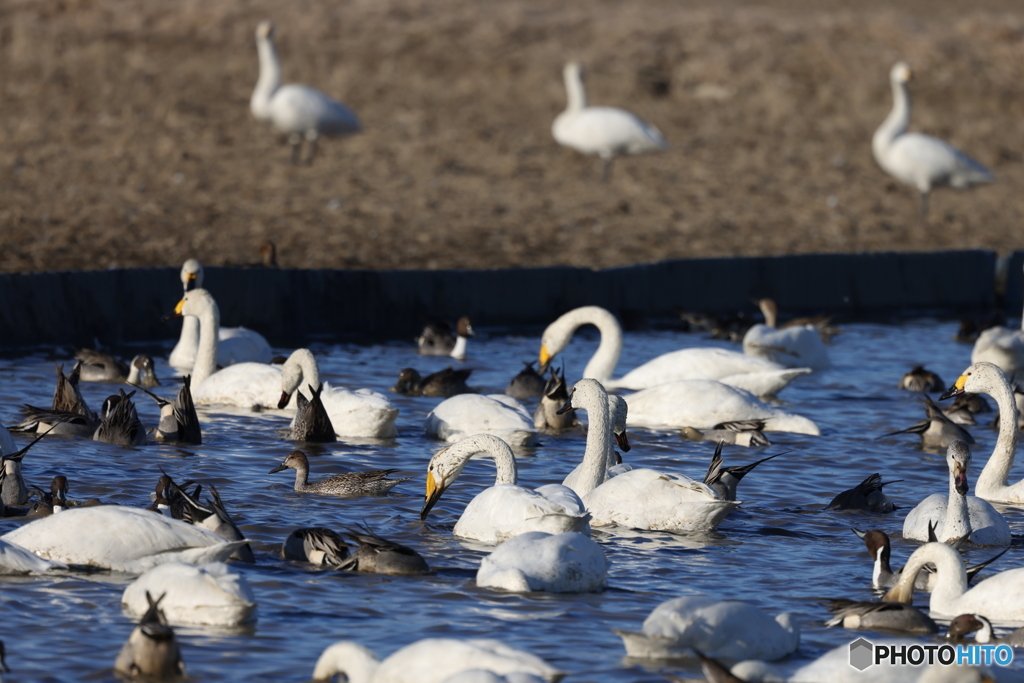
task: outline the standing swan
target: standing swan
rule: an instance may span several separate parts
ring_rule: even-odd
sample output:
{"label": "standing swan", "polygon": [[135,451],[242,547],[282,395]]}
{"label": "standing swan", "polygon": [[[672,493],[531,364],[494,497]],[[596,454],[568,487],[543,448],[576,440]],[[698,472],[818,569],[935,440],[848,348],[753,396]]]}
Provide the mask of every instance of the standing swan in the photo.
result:
{"label": "standing swan", "polygon": [[309,154],[306,162],[311,164],[315,155],[317,140],[320,135],[339,136],[360,132],[361,127],[354,113],[322,92],[306,85],[293,84],[281,85],[281,66],[273,40],[274,28],[270,21],[263,21],[257,26],[256,39],[259,62],[259,77],[250,101],[250,109],[255,119],[272,124],[279,131],[288,135],[292,148],[292,163],[298,163],[303,138],[309,142]]}
{"label": "standing swan", "polygon": [[906,132],[910,119],[910,102],[907,86],[912,77],[911,68],[904,62],[897,62],[889,72],[894,101],[892,110],[873,135],[872,150],[876,161],[882,169],[902,183],[916,187],[920,194],[920,208],[922,219],[928,214],[928,197],[932,187],[946,185],[959,189],[964,189],[976,184],[993,182],[994,176],[989,170],[943,140],[924,134]]}
{"label": "standing swan", "polygon": [[606,181],[610,178],[611,163],[615,156],[626,154],[635,154],[669,149],[669,145],[659,130],[628,111],[612,107],[588,107],[583,78],[583,66],[577,62],[570,62],[565,65],[563,72],[568,101],[566,110],[557,116],[552,127],[552,135],[559,144],[572,148],[584,154],[598,155],[602,160],[602,179]]}

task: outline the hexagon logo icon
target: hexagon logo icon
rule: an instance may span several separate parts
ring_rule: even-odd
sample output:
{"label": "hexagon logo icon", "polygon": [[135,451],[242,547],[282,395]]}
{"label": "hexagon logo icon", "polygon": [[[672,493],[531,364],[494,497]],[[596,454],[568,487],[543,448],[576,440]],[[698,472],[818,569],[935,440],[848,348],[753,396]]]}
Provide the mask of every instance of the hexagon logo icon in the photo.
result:
{"label": "hexagon logo icon", "polygon": [[850,665],[862,672],[873,664],[873,644],[862,637],[850,643]]}

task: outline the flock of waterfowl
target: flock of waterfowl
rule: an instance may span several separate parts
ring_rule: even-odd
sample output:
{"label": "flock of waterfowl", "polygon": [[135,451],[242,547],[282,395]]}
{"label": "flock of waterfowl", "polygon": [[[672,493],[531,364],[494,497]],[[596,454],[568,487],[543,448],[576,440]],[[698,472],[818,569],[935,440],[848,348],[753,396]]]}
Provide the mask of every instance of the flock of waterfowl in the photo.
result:
{"label": "flock of waterfowl", "polygon": [[[25,406],[12,430],[35,437],[21,449],[7,430],[0,430],[0,487],[7,530],[0,538],[0,570],[61,583],[89,568],[136,576],[121,598],[125,613],[141,619],[112,661],[122,674],[166,678],[182,675],[189,653],[176,642],[175,625],[242,625],[256,620],[262,593],[246,563],[299,566],[315,580],[328,570],[390,575],[396,583],[425,573],[452,582],[424,547],[463,542],[481,556],[473,579],[477,589],[515,593],[591,593],[617,589],[609,573],[633,534],[672,543],[709,542],[729,519],[760,516],[758,486],[746,479],[759,464],[793,475],[807,446],[769,454],[749,464],[725,466],[742,450],[789,438],[828,452],[831,428],[783,407],[774,395],[836,369],[835,348],[822,343],[819,321],[782,326],[774,303],[761,302],[767,322],[749,327],[739,350],[694,345],[640,362],[617,380],[612,376],[630,341],[613,314],[594,305],[575,309],[552,321],[536,340],[539,366],[528,363],[501,395],[460,389],[449,393],[403,392],[402,370],[392,398],[372,387],[352,390],[323,382],[317,355],[305,348],[275,359],[266,341],[242,327],[224,338],[215,297],[202,288],[202,267],[192,259],[182,269],[183,295],[173,314],[185,319],[176,351],[192,359],[178,388],[158,383],[152,358],[138,356],[128,372],[139,388],[110,395],[96,415],[81,392],[85,382],[127,383],[126,369],[98,352],[80,351],[70,373],[59,367],[53,407]],[[929,635],[940,629],[934,619],[956,619],[951,638],[978,631],[977,642],[995,642],[1002,626],[1024,621],[1024,571],[1013,549],[1014,506],[1024,504],[1024,484],[1011,479],[1019,419],[1013,380],[997,365],[981,358],[994,346],[983,332],[975,347],[973,360],[942,398],[967,397],[979,413],[989,396],[1001,417],[993,452],[975,478],[970,445],[964,439],[922,444],[944,454],[949,491],[901,489],[897,505],[878,472],[836,497],[822,511],[859,530],[875,566],[858,587],[837,585],[823,599],[827,626]],[[687,589],[685,559],[678,564],[680,596],[657,604],[638,631],[628,619],[608,618],[631,661],[703,660],[710,680],[854,681],[856,672],[832,651],[784,678],[763,662],[809,652],[800,642],[800,619],[790,612],[771,617],[759,605]],[[583,653],[562,652],[558,668],[501,641],[427,638],[399,650],[382,662],[349,631],[348,640],[327,648],[312,669],[317,680],[337,675],[351,681],[552,681],[585,666]],[[260,483],[190,476],[192,458],[173,460],[150,444],[170,443],[200,457],[214,452],[206,431],[231,411],[241,428],[280,451],[272,473],[294,469],[294,506],[274,527],[275,544],[252,545],[244,516],[257,512],[240,492]],[[419,455],[426,488],[413,544],[387,538],[403,524],[301,525],[312,497],[342,514],[352,497],[377,496],[399,504],[407,467],[390,467],[389,449],[418,430],[446,445]],[[150,508],[70,499],[70,489],[94,477],[70,460],[52,461],[44,452],[82,439],[101,442],[157,481]],[[418,338],[421,362],[449,363],[457,357],[488,363],[469,320],[462,319],[453,335],[436,321]],[[317,456],[331,441],[369,439],[379,444],[372,465],[340,473]],[[718,441],[706,471],[677,463],[696,435]],[[890,535],[901,534],[920,543],[901,572],[892,570]],[[577,329],[594,325],[600,338],[586,367],[573,348]],[[551,447],[569,452],[560,474],[537,481],[538,462]],[[931,680],[927,670],[878,667],[866,680]],[[456,480],[468,470],[479,483],[481,455],[493,463],[493,484],[478,491]],[[917,367],[899,385],[928,392],[947,386]],[[969,568],[959,553],[973,546],[1011,549]],[[154,397],[160,424],[146,425],[134,404],[141,390]],[[628,431],[666,450],[666,456],[644,456],[630,445]],[[231,362],[219,363],[221,339],[246,339],[233,349]],[[423,422],[404,421],[400,407],[422,404]],[[255,410],[291,420],[276,433]],[[980,669],[953,670],[951,680],[977,680]],[[711,542],[704,557],[711,562],[729,549]],[[951,403],[927,403],[931,421]],[[878,601],[864,593],[871,586],[889,591]],[[439,512],[461,508],[452,527]],[[1003,681],[1013,670],[984,671]],[[579,412],[586,413],[586,432],[579,432]],[[40,471],[57,473],[45,487]],[[808,494],[794,487],[793,504]],[[537,401],[532,415],[521,401]]]}

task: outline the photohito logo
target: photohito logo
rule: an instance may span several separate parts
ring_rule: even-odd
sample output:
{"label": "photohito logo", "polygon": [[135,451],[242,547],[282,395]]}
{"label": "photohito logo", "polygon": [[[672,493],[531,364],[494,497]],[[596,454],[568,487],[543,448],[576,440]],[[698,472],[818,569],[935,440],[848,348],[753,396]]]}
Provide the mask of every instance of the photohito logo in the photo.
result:
{"label": "photohito logo", "polygon": [[918,666],[924,664],[990,666],[1009,666],[1013,661],[1013,649],[1007,645],[988,645],[974,644],[970,645],[932,644],[874,644],[862,637],[850,643],[850,655],[849,664],[861,672],[874,665],[886,665],[890,666],[903,665]]}

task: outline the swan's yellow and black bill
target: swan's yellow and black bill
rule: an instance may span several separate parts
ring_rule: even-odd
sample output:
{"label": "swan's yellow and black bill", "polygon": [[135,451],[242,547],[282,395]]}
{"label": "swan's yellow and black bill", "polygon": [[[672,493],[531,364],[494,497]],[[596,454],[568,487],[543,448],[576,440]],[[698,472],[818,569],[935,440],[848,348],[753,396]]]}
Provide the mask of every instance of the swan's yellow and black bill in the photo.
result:
{"label": "swan's yellow and black bill", "polygon": [[284,409],[287,405],[290,399],[291,395],[287,392],[282,392],[281,396],[277,405],[278,409]]}
{"label": "swan's yellow and black bill", "polygon": [[549,352],[545,344],[542,343],[539,353],[539,372],[541,373],[545,372],[549,363],[553,357]]}
{"label": "swan's yellow and black bill", "polygon": [[952,387],[940,396],[940,400],[944,400],[965,393],[964,387],[968,377],[967,373],[959,377],[953,385]]}
{"label": "swan's yellow and black bill", "polygon": [[436,502],[440,499],[443,489],[437,486],[435,479],[432,472],[428,471],[426,479],[426,487],[425,502],[420,514],[420,519],[424,520]]}
{"label": "swan's yellow and black bill", "polygon": [[172,313],[166,315],[161,318],[162,321],[170,320],[171,318],[182,317],[182,312],[185,301],[183,297],[176,305]]}

